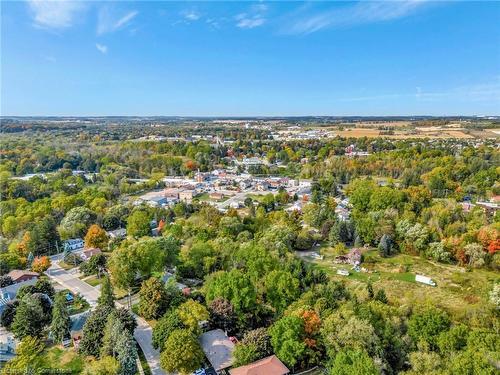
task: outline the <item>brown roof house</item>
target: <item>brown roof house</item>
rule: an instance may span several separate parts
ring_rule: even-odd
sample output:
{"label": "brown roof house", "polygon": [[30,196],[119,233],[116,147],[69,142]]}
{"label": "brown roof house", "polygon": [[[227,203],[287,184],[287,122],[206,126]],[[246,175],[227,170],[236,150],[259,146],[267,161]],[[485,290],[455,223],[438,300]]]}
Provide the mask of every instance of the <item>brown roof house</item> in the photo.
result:
{"label": "brown roof house", "polygon": [[289,374],[289,369],[274,355],[273,355],[247,365],[235,368],[229,371],[230,375],[284,375]]}
{"label": "brown roof house", "polygon": [[12,270],[6,275],[8,276],[12,279],[14,283],[18,283],[34,279],[38,279],[39,275],[38,273],[24,270]]}
{"label": "brown roof house", "polygon": [[99,254],[103,253],[102,252],[99,248],[89,248],[82,251],[81,258],[84,260],[88,260],[93,256]]}

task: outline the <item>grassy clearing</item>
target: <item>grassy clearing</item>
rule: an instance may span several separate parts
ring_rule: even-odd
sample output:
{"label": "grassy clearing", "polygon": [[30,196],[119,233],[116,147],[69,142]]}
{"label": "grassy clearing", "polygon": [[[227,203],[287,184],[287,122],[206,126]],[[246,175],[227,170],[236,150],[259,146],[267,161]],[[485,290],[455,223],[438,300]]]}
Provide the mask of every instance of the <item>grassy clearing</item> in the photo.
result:
{"label": "grassy clearing", "polygon": [[[325,247],[320,250],[325,259],[320,260],[309,257],[302,257],[307,261],[315,264],[327,272],[332,279],[346,281],[349,286],[356,288],[371,280],[375,289],[383,287],[390,301],[399,305],[413,306],[416,301],[440,306],[450,312],[455,319],[468,319],[472,316],[480,315],[488,304],[488,294],[495,282],[500,282],[500,275],[492,271],[480,269],[470,271],[458,266],[438,263],[426,260],[419,257],[401,254],[388,258],[381,258],[375,249],[364,253],[365,261],[362,266],[368,269],[368,273],[352,271],[350,265],[334,264],[333,260],[335,256],[331,248]],[[437,284],[436,288],[415,282],[415,274],[421,274],[431,277]],[[336,274],[337,269],[349,269],[350,275],[346,277]]]}
{"label": "grassy clearing", "polygon": [[64,348],[61,346],[53,346],[46,349],[43,354],[43,366],[47,368],[51,368],[68,371],[64,373],[73,374],[78,374],[82,372],[84,367],[85,362],[84,358],[75,352],[73,348]]}

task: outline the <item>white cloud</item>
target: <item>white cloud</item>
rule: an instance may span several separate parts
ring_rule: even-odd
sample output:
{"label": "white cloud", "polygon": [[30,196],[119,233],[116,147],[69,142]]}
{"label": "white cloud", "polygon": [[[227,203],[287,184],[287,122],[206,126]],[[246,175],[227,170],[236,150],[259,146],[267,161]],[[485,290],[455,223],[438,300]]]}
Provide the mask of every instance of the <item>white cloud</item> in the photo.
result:
{"label": "white cloud", "polygon": [[98,51],[102,53],[102,54],[106,54],[108,50],[108,47],[104,45],[97,43],[95,45]]}
{"label": "white cloud", "polygon": [[248,18],[245,16],[241,18],[237,22],[236,26],[240,28],[244,28],[249,29],[254,28],[260,26],[264,24],[266,20],[265,19],[258,16],[253,16],[255,17]]}
{"label": "white cloud", "polygon": [[37,26],[45,28],[52,28],[57,29],[66,28],[72,26],[78,13],[85,9],[84,5],[82,2],[67,0],[50,1],[36,0],[28,0],[28,4],[33,17],[34,23]]}
{"label": "white cloud", "polygon": [[98,17],[97,34],[100,35],[107,33],[116,31],[127,26],[138,14],[137,10],[130,11],[123,15],[119,16],[115,14],[115,12],[111,11],[109,7],[103,7],[99,10]]}
{"label": "white cloud", "polygon": [[353,5],[340,7],[338,6],[317,12],[311,12],[309,7],[305,7],[292,15],[291,20],[285,28],[284,32],[290,34],[307,34],[328,28],[345,27],[363,24],[381,22],[392,20],[409,16],[426,4],[428,0],[409,0],[407,1],[385,1],[381,2],[361,1]]}
{"label": "white cloud", "polygon": [[190,11],[186,11],[182,12],[182,15],[186,20],[191,21],[196,21],[200,19],[201,18],[201,14],[194,10],[188,10]]}
{"label": "white cloud", "polygon": [[250,7],[248,12],[238,14],[235,18],[237,27],[245,29],[250,29],[261,26],[266,22],[265,12],[266,13],[269,7],[265,4],[254,4]]}

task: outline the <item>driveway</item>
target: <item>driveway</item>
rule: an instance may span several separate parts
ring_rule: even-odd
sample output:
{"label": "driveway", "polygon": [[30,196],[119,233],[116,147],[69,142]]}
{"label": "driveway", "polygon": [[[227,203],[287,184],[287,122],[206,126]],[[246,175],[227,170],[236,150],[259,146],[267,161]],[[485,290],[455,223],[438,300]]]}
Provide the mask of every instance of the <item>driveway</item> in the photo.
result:
{"label": "driveway", "polygon": [[[80,293],[89,303],[93,309],[97,304],[97,300],[100,294],[99,290],[83,281],[78,278],[79,274],[76,269],[66,271],[57,263],[58,257],[56,256],[52,258],[52,266],[45,272],[49,277],[74,293]],[[137,321],[137,327],[134,332],[134,337],[141,348],[151,370],[152,375],[167,375],[160,367],[160,353],[152,347],[152,328],[145,320],[138,316],[134,315]],[[124,307],[126,306],[116,302],[117,307]]]}

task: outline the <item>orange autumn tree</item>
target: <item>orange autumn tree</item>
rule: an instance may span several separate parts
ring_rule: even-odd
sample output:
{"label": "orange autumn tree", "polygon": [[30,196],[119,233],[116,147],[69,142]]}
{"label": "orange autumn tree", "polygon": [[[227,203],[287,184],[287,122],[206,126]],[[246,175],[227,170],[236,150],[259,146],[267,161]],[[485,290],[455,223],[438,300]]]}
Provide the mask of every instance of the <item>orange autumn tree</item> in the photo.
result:
{"label": "orange autumn tree", "polygon": [[482,245],[484,249],[493,255],[496,252],[500,250],[500,237],[499,232],[494,223],[493,225],[482,227],[479,231],[477,235],[477,239]]}
{"label": "orange autumn tree", "polygon": [[34,272],[42,273],[46,271],[51,265],[51,264],[50,260],[48,256],[43,256],[39,257],[35,257],[33,261],[31,266],[31,270]]}
{"label": "orange autumn tree", "polygon": [[93,224],[89,228],[85,237],[85,248],[98,248],[104,251],[107,247],[108,241],[108,237],[105,231],[97,224]]}
{"label": "orange autumn tree", "polygon": [[17,251],[19,256],[22,257],[26,258],[28,256],[29,252],[29,244],[31,239],[30,235],[29,231],[25,232],[21,241],[17,246]]}

